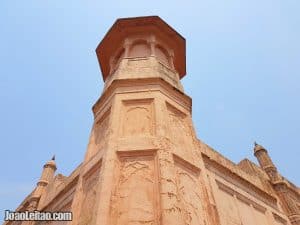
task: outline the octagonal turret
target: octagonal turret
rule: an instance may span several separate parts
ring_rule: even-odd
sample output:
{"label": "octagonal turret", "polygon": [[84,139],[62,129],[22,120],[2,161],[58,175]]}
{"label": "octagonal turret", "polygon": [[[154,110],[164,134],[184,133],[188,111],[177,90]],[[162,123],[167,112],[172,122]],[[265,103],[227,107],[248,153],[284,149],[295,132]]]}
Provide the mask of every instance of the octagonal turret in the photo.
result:
{"label": "octagonal turret", "polygon": [[96,49],[96,52],[101,69],[104,81],[117,69],[122,59],[153,57],[169,69],[175,71],[181,79],[186,73],[185,39],[158,16],[148,16],[146,17],[124,18],[116,21],[107,33]]}

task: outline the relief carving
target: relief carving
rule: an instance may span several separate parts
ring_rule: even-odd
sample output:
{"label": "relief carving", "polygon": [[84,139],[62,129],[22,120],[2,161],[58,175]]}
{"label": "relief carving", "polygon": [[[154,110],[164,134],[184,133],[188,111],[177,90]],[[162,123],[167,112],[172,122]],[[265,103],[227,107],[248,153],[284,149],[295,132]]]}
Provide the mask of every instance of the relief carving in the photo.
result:
{"label": "relief carving", "polygon": [[252,200],[247,196],[241,193],[237,189],[233,189],[220,181],[216,180],[218,187],[218,207],[220,212],[221,218],[224,224],[236,224],[251,225],[255,224],[268,225],[268,217],[266,212],[267,208],[262,205],[258,202]]}
{"label": "relief carving", "polygon": [[107,140],[109,124],[109,120],[110,108],[108,111],[104,113],[102,117],[95,122],[91,135],[88,147],[86,159],[88,160],[98,152],[103,150]]}
{"label": "relief carving", "polygon": [[114,198],[115,199],[113,207],[115,216],[113,216],[116,221],[114,224],[121,225],[154,225],[158,224],[157,220],[156,211],[157,206],[156,199],[157,194],[156,187],[156,178],[154,160],[154,156],[138,156],[135,155],[131,156],[124,156],[120,158],[121,162],[119,179],[117,189]]}
{"label": "relief carving", "polygon": [[286,225],[287,223],[287,221],[280,216],[274,213],[272,213],[274,218],[275,222],[276,225]]}
{"label": "relief carving", "polygon": [[185,151],[195,152],[196,151],[191,151],[193,148],[193,138],[194,134],[190,125],[189,126],[187,115],[180,111],[174,107],[167,103],[167,108],[169,112],[170,124],[170,128],[172,141],[177,147],[184,148]]}
{"label": "relief carving", "polygon": [[288,212],[292,215],[298,215],[296,214],[300,215],[300,211],[298,207],[296,202],[295,201],[291,196],[290,193],[286,192],[288,193],[284,193],[286,201],[287,209],[288,207]]}
{"label": "relief carving", "polygon": [[203,224],[204,218],[201,217],[201,199],[198,180],[199,171],[194,171],[189,168],[191,166],[185,166],[183,162],[175,162],[176,170],[176,180],[178,193],[178,197],[182,207],[181,213],[183,218],[186,225],[199,225]]}
{"label": "relief carving", "polygon": [[124,113],[122,125],[122,132],[123,136],[137,136],[152,135],[153,133],[153,118],[152,101],[146,101],[136,100],[134,101],[124,102],[125,113]]}
{"label": "relief carving", "polygon": [[95,137],[95,143],[97,147],[97,149],[102,149],[105,143],[106,137],[108,133],[109,116],[110,110],[107,110],[109,111],[105,113],[100,120],[97,121],[95,127],[94,131]]}
{"label": "relief carving", "polygon": [[80,217],[79,221],[79,225],[84,225],[91,224],[91,222],[93,218],[95,212],[94,211],[97,193],[97,183],[99,179],[101,165],[97,162],[97,166],[91,169],[83,178],[83,195],[84,197],[82,203]]}

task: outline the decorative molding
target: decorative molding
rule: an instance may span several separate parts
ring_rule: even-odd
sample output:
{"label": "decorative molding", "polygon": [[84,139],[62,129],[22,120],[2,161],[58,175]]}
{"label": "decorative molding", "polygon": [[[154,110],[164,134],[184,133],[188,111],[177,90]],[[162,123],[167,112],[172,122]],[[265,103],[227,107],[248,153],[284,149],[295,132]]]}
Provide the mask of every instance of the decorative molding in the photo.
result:
{"label": "decorative molding", "polygon": [[158,172],[156,154],[156,150],[146,150],[144,151],[136,151],[118,152],[119,164],[120,171],[119,174],[118,182],[112,197],[112,207],[111,212],[113,220],[113,224],[120,225],[132,223],[137,224],[159,224],[159,197],[158,176]]}
{"label": "decorative molding", "polygon": [[95,123],[94,128],[94,132],[93,130],[95,137],[95,143],[97,147],[96,151],[99,149],[103,148],[103,146],[106,141],[108,132],[109,122],[110,115],[111,109],[109,108]]}
{"label": "decorative molding", "polygon": [[98,196],[97,191],[98,193],[98,187],[101,168],[101,160],[100,162],[93,165],[91,169],[84,174],[82,180],[82,192],[83,199],[82,199],[80,212],[78,224],[81,225],[91,224],[92,221],[95,214],[95,210],[96,200]]}
{"label": "decorative molding", "polygon": [[155,135],[155,118],[154,113],[153,98],[147,98],[145,99],[139,99],[123,100],[122,103],[123,103],[122,107],[121,120],[120,126],[121,137],[138,136],[149,136]]}
{"label": "decorative molding", "polygon": [[281,223],[285,225],[287,224],[287,220],[286,220],[277,214],[273,212],[272,214],[275,220],[279,222],[280,223]]}
{"label": "decorative molding", "polygon": [[118,93],[129,93],[133,90],[124,91],[120,92],[120,90],[125,89],[129,87],[136,87],[134,92],[137,93],[145,92],[149,93],[149,91],[159,91],[167,97],[175,102],[191,113],[191,109],[192,101],[190,97],[186,95],[181,91],[175,88],[170,84],[161,78],[149,78],[139,79],[136,78],[132,79],[119,79],[113,80],[111,84],[105,91],[93,106],[94,118],[98,113],[99,108],[106,104]]}
{"label": "decorative molding", "polygon": [[87,169],[88,170],[84,172],[83,176],[83,180],[85,180],[93,174],[95,173],[95,171],[99,170],[102,164],[102,159],[99,160]]}
{"label": "decorative molding", "polygon": [[169,133],[171,141],[174,144],[175,148],[175,152],[179,152],[177,153],[180,154],[179,151],[184,155],[191,161],[194,157],[194,151],[196,151],[196,147],[193,143],[194,137],[195,136],[192,125],[189,120],[189,116],[188,115],[184,113],[176,107],[167,102],[166,101],[166,105],[168,112],[169,124],[169,128],[170,132]]}
{"label": "decorative molding", "polygon": [[195,165],[189,162],[177,155],[173,153],[173,157],[174,163],[182,166],[187,169],[191,173],[195,176],[199,176],[199,175],[201,171],[201,169]]}
{"label": "decorative molding", "polygon": [[180,211],[183,219],[185,223],[183,224],[192,225],[200,225],[204,224],[202,216],[203,205],[198,203],[201,203],[203,199],[202,199],[200,191],[200,186],[199,179],[200,169],[196,168],[193,165],[182,159],[173,155],[176,175],[176,179],[175,179],[177,190],[177,198],[179,202]]}
{"label": "decorative molding", "polygon": [[277,199],[262,190],[258,188],[253,184],[234,173],[223,165],[220,164],[215,161],[211,160],[207,156],[203,155],[204,156],[203,158],[206,165],[206,168],[210,171],[214,173],[218,176],[222,178],[233,185],[240,188],[242,190],[265,203],[266,204],[277,210],[278,210],[277,201]]}
{"label": "decorative molding", "polygon": [[78,175],[65,186],[63,188],[60,192],[56,194],[54,198],[42,208],[41,211],[54,211],[52,210],[58,211],[62,208],[67,204],[71,203],[73,201],[73,197],[75,193],[76,188],[78,181],[79,175]]}

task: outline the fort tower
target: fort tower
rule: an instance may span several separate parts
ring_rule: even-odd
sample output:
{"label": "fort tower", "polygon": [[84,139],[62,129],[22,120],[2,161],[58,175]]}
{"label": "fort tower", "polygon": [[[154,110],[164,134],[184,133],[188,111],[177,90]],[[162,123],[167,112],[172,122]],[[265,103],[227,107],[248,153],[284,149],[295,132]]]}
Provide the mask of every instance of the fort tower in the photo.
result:
{"label": "fort tower", "polygon": [[84,160],[70,176],[54,175],[56,165],[53,159],[45,165],[41,179],[33,192],[26,197],[17,210],[73,211],[73,221],[53,222],[42,221],[26,223],[21,221],[7,222],[7,224],[68,225],[256,225],[300,225],[300,192],[298,188],[280,175],[266,150],[261,146],[256,144],[254,150],[260,166],[247,159],[235,164],[201,141],[196,136],[191,117],[192,99],[185,94],[180,81],[186,74],[185,39],[161,19],[156,16],[118,19],[105,36],[96,51],[105,84],[102,94],[93,107],[94,122]]}

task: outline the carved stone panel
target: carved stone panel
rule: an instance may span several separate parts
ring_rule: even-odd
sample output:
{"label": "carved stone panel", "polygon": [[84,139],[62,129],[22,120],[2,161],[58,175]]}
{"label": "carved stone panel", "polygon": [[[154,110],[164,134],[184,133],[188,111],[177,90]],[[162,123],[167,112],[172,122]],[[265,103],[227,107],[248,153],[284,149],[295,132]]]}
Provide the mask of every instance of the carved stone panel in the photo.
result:
{"label": "carved stone panel", "polygon": [[199,225],[203,224],[204,219],[201,213],[201,198],[199,184],[198,180],[199,176],[199,171],[194,169],[193,166],[184,161],[183,161],[176,157],[175,159],[176,177],[176,181],[178,196],[178,200],[180,201],[181,209],[182,216],[185,223],[185,225]]}
{"label": "carved stone panel", "polygon": [[231,187],[226,184],[216,180],[218,186],[217,195],[216,194],[217,200],[217,204],[220,215],[221,223],[223,225],[232,224],[255,225],[259,224],[263,225],[267,225],[269,224],[267,212],[267,208],[258,201],[254,201],[250,196],[251,193],[241,193],[238,188]]}
{"label": "carved stone panel", "polygon": [[120,158],[120,173],[117,187],[114,196],[113,213],[112,218],[116,221],[112,224],[121,225],[158,225],[157,216],[157,176],[154,155],[140,155],[132,154],[134,155],[122,156]]}
{"label": "carved stone panel", "polygon": [[107,139],[109,125],[109,121],[110,109],[109,109],[98,119],[95,122],[90,139],[88,147],[88,152],[86,158],[87,160],[94,156],[96,153],[103,150]]}
{"label": "carved stone panel", "polygon": [[273,214],[275,225],[286,225],[287,223],[287,221],[278,215],[274,213]]}
{"label": "carved stone panel", "polygon": [[95,143],[97,147],[98,150],[102,150],[105,143],[107,134],[108,134],[108,130],[109,118],[110,110],[109,110],[96,122],[94,130],[95,139]]}
{"label": "carved stone panel", "polygon": [[142,136],[153,135],[154,133],[154,127],[153,104],[153,99],[145,99],[141,100],[133,100],[125,101],[123,102],[123,106],[124,112],[122,116],[121,129],[122,137],[138,136]]}
{"label": "carved stone panel", "polygon": [[177,109],[173,106],[167,103],[167,108],[169,113],[170,125],[170,133],[172,140],[173,143],[178,147],[185,150],[185,152],[190,152],[193,148],[193,141],[192,136],[194,135],[192,131],[191,127],[188,122],[188,119],[186,114]]}
{"label": "carved stone panel", "polygon": [[88,172],[84,175],[83,180],[83,197],[80,216],[79,223],[79,225],[86,225],[91,224],[91,222],[95,213],[95,205],[97,198],[97,186],[100,174],[101,163],[99,162]]}

